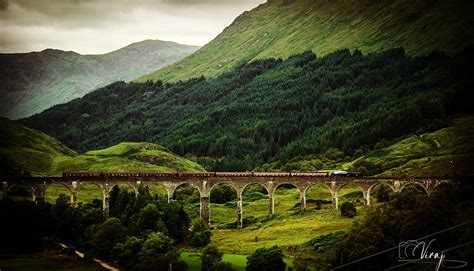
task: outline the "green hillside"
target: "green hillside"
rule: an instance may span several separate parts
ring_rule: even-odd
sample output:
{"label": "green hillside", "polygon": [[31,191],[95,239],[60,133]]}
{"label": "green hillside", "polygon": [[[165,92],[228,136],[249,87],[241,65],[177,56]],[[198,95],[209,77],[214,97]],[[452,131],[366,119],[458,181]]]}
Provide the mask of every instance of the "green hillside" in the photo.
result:
{"label": "green hillside", "polygon": [[364,164],[368,161],[381,172],[380,175],[393,176],[399,175],[418,176],[453,176],[457,175],[474,176],[474,169],[471,164],[474,160],[474,116],[466,116],[457,118],[453,120],[453,125],[430,133],[426,133],[419,135],[414,135],[383,148],[371,152],[350,163],[343,164],[343,168],[349,168],[356,164]]}
{"label": "green hillside", "polygon": [[0,158],[1,164],[0,175],[20,175],[45,176],[58,176],[64,171],[88,171],[101,172],[105,171],[124,172],[144,171],[151,172],[187,171],[196,172],[205,170],[196,163],[173,154],[163,147],[155,144],[147,143],[123,143],[101,150],[91,151],[81,154],[76,153],[57,140],[43,133],[20,125],[12,121],[1,118],[0,123]]}
{"label": "green hillside", "polygon": [[0,115],[13,119],[29,116],[42,111],[56,104],[63,103],[82,96],[95,89],[119,80],[130,80],[175,62],[194,52],[198,47],[157,40],[148,40],[134,43],[118,50],[103,55],[81,55],[74,52],[49,49],[39,52],[8,54],[0,54],[0,95],[2,99],[0,103]]}
{"label": "green hillside", "polygon": [[369,0],[364,1],[352,0],[345,1],[295,0],[272,0],[238,16],[233,23],[214,39],[195,53],[181,61],[140,78],[136,81],[156,80],[173,81],[200,76],[215,76],[228,71],[240,64],[258,58],[279,57],[283,58],[310,49],[319,56],[327,54],[341,48],[359,49],[363,52],[371,52],[394,47],[404,47],[409,55],[425,53],[438,49],[453,54],[473,43],[474,37],[472,33],[474,6],[473,1],[455,0],[407,0],[385,1]]}
{"label": "green hillside", "polygon": [[467,50],[455,57],[448,57],[440,53],[414,57],[406,55],[402,48],[364,55],[359,51],[341,50],[319,58],[310,52],[301,53],[284,60],[269,59],[254,61],[215,78],[201,78],[165,85],[161,81],[141,83],[115,83],[69,103],[57,106],[20,122],[30,127],[43,130],[75,149],[81,151],[99,149],[126,141],[143,142],[153,142],[167,147],[180,155],[200,156],[198,162],[213,171],[237,171],[252,170],[268,163],[275,163],[275,170],[292,170],[283,166],[292,159],[315,155],[322,155],[337,162],[350,161],[375,148],[378,142],[394,141],[409,135],[434,131],[450,125],[450,116],[458,114],[472,114],[472,107],[468,98],[472,83],[470,59],[474,50]]}

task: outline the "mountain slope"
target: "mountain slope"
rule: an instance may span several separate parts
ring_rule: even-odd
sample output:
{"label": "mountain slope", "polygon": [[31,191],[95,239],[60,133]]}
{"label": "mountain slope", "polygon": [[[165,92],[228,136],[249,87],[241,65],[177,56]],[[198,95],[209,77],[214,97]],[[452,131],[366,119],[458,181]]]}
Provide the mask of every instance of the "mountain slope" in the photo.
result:
{"label": "mountain slope", "polygon": [[356,164],[365,164],[362,160],[370,162],[381,171],[380,175],[391,176],[397,175],[420,176],[454,176],[459,175],[474,176],[474,169],[471,164],[474,160],[474,115],[455,118],[451,126],[430,133],[426,133],[419,135],[414,135],[383,148],[371,152],[350,163],[343,165],[344,168],[349,168]]}
{"label": "mountain slope", "polygon": [[355,0],[338,1],[316,0],[271,0],[248,12],[244,12],[235,21],[213,40],[192,55],[174,64],[139,78],[137,81],[156,80],[173,81],[202,76],[215,76],[231,70],[238,65],[258,58],[279,57],[283,58],[307,50],[311,50],[320,56],[342,48],[354,49],[358,48],[364,52],[374,52],[383,48],[404,47],[409,55],[414,55],[438,49],[453,54],[474,43],[474,35],[471,30],[474,25],[473,17],[474,5],[472,1],[458,0],[407,0],[385,1],[367,0],[363,1]]}
{"label": "mountain slope", "polygon": [[284,61],[272,59],[254,61],[216,78],[200,78],[172,84],[152,83],[115,83],[66,104],[56,106],[40,114],[20,121],[26,125],[48,132],[72,148],[82,151],[106,147],[125,141],[145,141],[161,144],[181,155],[188,154],[220,160],[209,167],[215,170],[251,170],[257,166],[276,161],[284,162],[295,157],[320,153],[332,148],[338,148],[343,156],[353,156],[359,148],[371,148],[379,141],[396,139],[408,134],[432,131],[449,125],[449,115],[473,112],[468,93],[472,88],[472,49],[456,57],[448,57],[438,53],[427,56],[412,57],[406,55],[402,49],[392,49],[383,52],[365,55],[358,51],[341,50],[319,58],[310,52],[293,56]]}
{"label": "mountain slope", "polygon": [[64,171],[81,171],[104,172],[108,171],[121,172],[134,172],[138,171],[151,172],[159,172],[184,171],[195,172],[204,171],[203,167],[196,163],[178,156],[161,146],[149,143],[123,143],[101,150],[90,151],[82,154],[78,154],[65,146],[57,140],[43,133],[20,125],[7,119],[0,118],[0,176],[28,175],[39,176],[58,176]]}
{"label": "mountain slope", "polygon": [[148,40],[136,43],[113,52],[101,55],[81,55],[74,52],[49,49],[39,52],[19,54],[0,54],[0,94],[2,98],[0,105],[0,116],[5,116],[9,118],[17,118],[26,117],[44,110],[56,104],[63,103],[82,96],[97,88],[118,80],[130,80],[175,62],[194,52],[198,47],[156,40]]}

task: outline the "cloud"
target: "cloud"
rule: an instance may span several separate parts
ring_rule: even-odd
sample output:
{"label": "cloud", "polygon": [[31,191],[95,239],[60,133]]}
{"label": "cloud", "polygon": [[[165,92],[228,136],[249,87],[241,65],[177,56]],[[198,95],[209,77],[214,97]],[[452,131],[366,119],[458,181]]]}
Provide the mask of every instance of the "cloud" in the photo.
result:
{"label": "cloud", "polygon": [[66,50],[73,50],[80,53],[105,53],[144,39],[154,39],[169,40],[185,44],[204,45],[217,35],[241,13],[256,6],[266,0],[112,0],[10,0],[9,6],[7,0],[0,0],[3,6],[5,4],[9,7],[0,15],[0,52],[14,52],[37,51],[49,48],[54,48]]}
{"label": "cloud", "polygon": [[9,1],[7,0],[0,0],[0,11],[4,11],[8,9],[9,3]]}

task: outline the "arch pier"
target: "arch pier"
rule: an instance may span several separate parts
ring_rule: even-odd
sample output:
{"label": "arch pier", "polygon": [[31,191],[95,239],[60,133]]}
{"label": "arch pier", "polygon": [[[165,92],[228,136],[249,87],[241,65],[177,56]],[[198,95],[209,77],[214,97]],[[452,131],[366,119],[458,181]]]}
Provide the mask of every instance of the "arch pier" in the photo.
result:
{"label": "arch pier", "polygon": [[309,187],[315,184],[323,184],[331,191],[332,205],[333,210],[338,210],[338,192],[346,185],[350,184],[358,187],[362,190],[366,205],[370,205],[370,193],[373,187],[379,184],[386,184],[395,192],[400,192],[405,186],[413,184],[420,186],[429,195],[439,184],[449,182],[456,182],[448,178],[439,178],[419,177],[415,178],[387,177],[380,178],[374,177],[349,177],[331,176],[321,173],[273,173],[239,172],[227,173],[223,172],[201,173],[85,173],[70,172],[72,173],[63,173],[63,177],[39,177],[3,178],[1,186],[4,198],[8,196],[8,191],[14,186],[19,184],[28,186],[32,188],[32,199],[36,202],[44,201],[45,191],[50,184],[60,183],[71,191],[71,205],[75,207],[77,199],[77,193],[81,186],[88,184],[95,184],[101,189],[103,196],[103,207],[104,215],[108,216],[109,208],[109,193],[115,185],[126,184],[133,188],[138,196],[138,186],[142,185],[160,184],[166,188],[169,202],[171,200],[176,189],[180,185],[187,184],[197,189],[200,194],[200,214],[206,224],[210,227],[210,192],[213,187],[219,184],[227,184],[233,187],[237,192],[237,228],[243,228],[243,220],[242,197],[244,188],[251,184],[260,184],[268,191],[268,215],[270,219],[274,213],[274,194],[279,185],[286,184],[294,185],[300,192],[300,212],[304,213],[306,206],[306,192]]}

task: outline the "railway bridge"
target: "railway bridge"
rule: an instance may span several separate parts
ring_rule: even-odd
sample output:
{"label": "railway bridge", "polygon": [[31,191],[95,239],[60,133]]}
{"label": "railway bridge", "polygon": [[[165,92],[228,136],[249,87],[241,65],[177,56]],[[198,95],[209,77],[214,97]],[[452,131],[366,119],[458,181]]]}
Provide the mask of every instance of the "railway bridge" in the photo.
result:
{"label": "railway bridge", "polygon": [[170,173],[99,173],[65,172],[62,177],[32,177],[3,179],[1,188],[4,197],[8,196],[8,191],[14,186],[19,184],[31,187],[33,200],[37,202],[44,201],[45,193],[48,186],[54,184],[61,184],[68,188],[71,193],[71,204],[75,206],[77,193],[85,184],[95,184],[101,189],[103,196],[103,212],[108,217],[109,207],[109,195],[113,187],[120,184],[128,184],[138,195],[138,186],[143,185],[160,184],[166,188],[168,201],[172,200],[175,190],[180,186],[186,184],[196,188],[200,194],[200,214],[204,221],[210,226],[210,197],[211,191],[216,185],[225,184],[232,186],[237,192],[237,228],[242,228],[243,224],[242,197],[243,191],[248,185],[257,183],[263,186],[268,193],[268,214],[270,218],[274,213],[274,193],[279,186],[286,184],[294,185],[300,191],[300,211],[304,212],[306,205],[306,191],[314,184],[324,184],[332,195],[332,209],[338,209],[338,193],[340,189],[349,184],[359,187],[362,191],[366,205],[370,205],[370,192],[376,186],[382,184],[388,185],[394,192],[398,192],[408,185],[418,185],[429,195],[439,184],[456,181],[448,178],[424,177],[364,177],[330,176],[326,173],[308,173],[280,172],[276,173],[256,172],[221,172],[199,173],[174,172]]}

